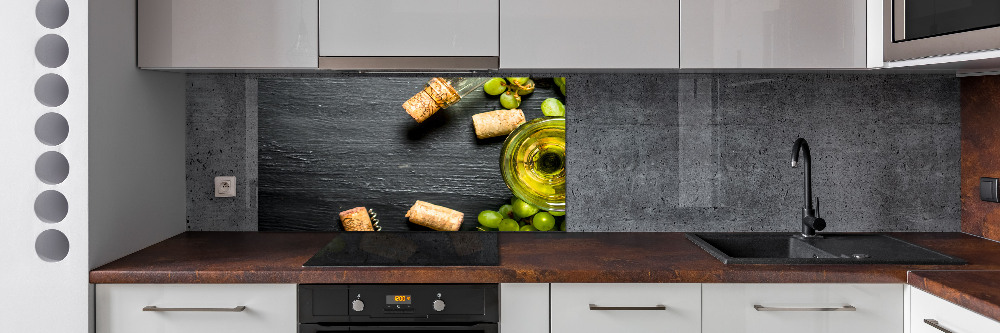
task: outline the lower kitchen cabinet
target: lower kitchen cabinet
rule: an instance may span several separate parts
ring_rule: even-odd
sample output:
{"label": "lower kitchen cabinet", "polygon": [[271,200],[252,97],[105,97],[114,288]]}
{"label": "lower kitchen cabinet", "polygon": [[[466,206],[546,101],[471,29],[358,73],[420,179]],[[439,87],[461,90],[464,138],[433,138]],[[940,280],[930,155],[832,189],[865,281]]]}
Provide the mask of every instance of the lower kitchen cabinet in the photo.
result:
{"label": "lower kitchen cabinet", "polygon": [[500,287],[500,333],[549,333],[549,283],[502,283]]}
{"label": "lower kitchen cabinet", "polygon": [[909,287],[910,297],[910,312],[909,319],[910,333],[939,333],[944,332],[955,333],[1000,332],[1000,323],[918,289]]}
{"label": "lower kitchen cabinet", "polygon": [[702,304],[703,332],[708,333],[782,333],[786,332],[807,333],[833,333],[842,332],[865,333],[903,332],[903,319],[905,286],[900,284],[704,284]]}
{"label": "lower kitchen cabinet", "polygon": [[296,284],[98,284],[96,288],[96,333],[171,332],[199,333],[204,332],[256,332],[265,333],[297,332],[297,320]]}
{"label": "lower kitchen cabinet", "polygon": [[701,331],[701,284],[655,284],[651,283],[621,284],[581,284],[563,283],[551,285],[551,332],[594,333],[622,332],[635,333],[655,332],[696,333]]}

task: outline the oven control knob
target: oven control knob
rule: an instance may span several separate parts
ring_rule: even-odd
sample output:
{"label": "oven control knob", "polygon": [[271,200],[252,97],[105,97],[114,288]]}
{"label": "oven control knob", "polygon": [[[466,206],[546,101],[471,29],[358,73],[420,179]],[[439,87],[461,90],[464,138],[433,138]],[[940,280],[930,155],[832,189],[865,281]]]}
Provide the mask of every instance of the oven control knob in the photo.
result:
{"label": "oven control knob", "polygon": [[444,310],[445,308],[445,302],[442,300],[438,299],[433,302],[433,308],[434,310],[439,312]]}
{"label": "oven control knob", "polygon": [[359,312],[364,310],[364,303],[362,300],[358,299],[356,300],[355,300],[351,303],[353,311]]}

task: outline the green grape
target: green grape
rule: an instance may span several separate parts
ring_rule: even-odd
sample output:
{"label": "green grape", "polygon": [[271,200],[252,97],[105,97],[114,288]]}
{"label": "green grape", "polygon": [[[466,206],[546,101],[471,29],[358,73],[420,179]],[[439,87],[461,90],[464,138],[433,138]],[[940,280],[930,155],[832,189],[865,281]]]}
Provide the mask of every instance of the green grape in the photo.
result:
{"label": "green grape", "polygon": [[528,77],[507,77],[506,79],[510,84],[515,85],[523,85],[527,83],[530,78]]}
{"label": "green grape", "polygon": [[558,86],[562,95],[566,96],[566,78],[564,77],[555,77],[557,78],[553,78],[554,83]]}
{"label": "green grape", "polygon": [[516,218],[524,218],[529,217],[533,215],[539,211],[539,209],[524,201],[520,199],[515,198],[512,202],[513,213]]}
{"label": "green grape", "polygon": [[524,83],[525,84],[520,85],[517,91],[518,95],[527,95],[532,93],[535,89],[535,84],[533,80],[529,79]]}
{"label": "green grape", "polygon": [[486,82],[483,87],[484,88],[484,92],[490,95],[499,95],[507,90],[506,83],[503,78],[495,77]]}
{"label": "green grape", "polygon": [[537,231],[539,230],[530,224],[526,224],[526,225],[520,227],[519,231]]}
{"label": "green grape", "polygon": [[495,211],[487,210],[481,212],[478,216],[478,220],[480,224],[486,227],[493,228],[498,227],[500,222],[503,218],[502,214]]}
{"label": "green grape", "polygon": [[550,214],[546,212],[542,212],[535,214],[532,220],[532,225],[536,228],[541,231],[547,231],[552,229],[555,225],[555,218]]}
{"label": "green grape", "polygon": [[491,228],[482,226],[479,226],[475,228],[480,231],[496,231],[499,229],[495,228]]}
{"label": "green grape", "polygon": [[513,217],[512,212],[513,208],[510,204],[506,204],[502,206],[501,206],[498,212],[501,214],[502,218],[511,218]]}
{"label": "green grape", "polygon": [[515,220],[511,219],[504,219],[500,222],[499,227],[499,231],[518,231],[520,227],[518,223]]}
{"label": "green grape", "polygon": [[500,102],[503,107],[507,109],[515,109],[519,107],[521,102],[521,97],[512,91],[508,91],[500,96]]}
{"label": "green grape", "polygon": [[560,231],[566,231],[566,222],[565,220],[563,221],[562,222],[560,226]]}
{"label": "green grape", "polygon": [[565,211],[550,211],[547,213],[549,213],[553,216],[559,217],[560,216],[565,216]]}
{"label": "green grape", "polygon": [[545,116],[556,117],[565,117],[565,107],[562,102],[555,98],[548,98],[542,102],[541,106],[541,110]]}

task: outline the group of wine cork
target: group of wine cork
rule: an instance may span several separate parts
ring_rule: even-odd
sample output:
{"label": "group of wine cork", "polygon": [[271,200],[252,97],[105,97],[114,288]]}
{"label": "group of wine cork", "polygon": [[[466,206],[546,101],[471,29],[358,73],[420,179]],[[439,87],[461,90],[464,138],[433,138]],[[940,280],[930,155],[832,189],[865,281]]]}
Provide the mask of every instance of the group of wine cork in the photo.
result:
{"label": "group of wine cork", "polygon": [[[447,108],[458,101],[460,97],[456,91],[441,78],[433,78],[427,83],[427,87],[413,96],[403,104],[403,108],[417,123],[421,123],[439,110]],[[472,116],[475,133],[478,139],[483,139],[507,135],[526,121],[523,111],[519,109],[502,109],[478,114]]]}
{"label": "group of wine cork", "polygon": [[[458,231],[463,220],[464,214],[455,210],[423,201],[417,200],[405,215],[413,223],[427,227],[434,230],[443,231]],[[345,231],[374,231],[367,209],[364,207],[357,207],[339,213],[340,219]]]}

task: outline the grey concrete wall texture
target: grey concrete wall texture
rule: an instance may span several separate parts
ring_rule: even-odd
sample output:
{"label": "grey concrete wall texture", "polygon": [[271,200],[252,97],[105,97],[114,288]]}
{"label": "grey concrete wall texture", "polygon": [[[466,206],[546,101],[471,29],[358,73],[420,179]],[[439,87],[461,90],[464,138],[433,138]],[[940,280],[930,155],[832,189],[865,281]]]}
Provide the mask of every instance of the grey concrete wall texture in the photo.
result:
{"label": "grey concrete wall texture", "polygon": [[[211,75],[188,75],[186,93],[187,126],[186,137],[187,167],[187,216],[188,230],[205,231],[257,231],[257,103],[256,78],[248,75],[232,74]],[[237,198],[214,198],[214,180],[215,176],[236,176]]]}
{"label": "grey concrete wall texture", "polygon": [[[574,231],[798,231],[802,202],[802,169],[790,167],[792,142],[799,137],[807,138],[812,149],[813,193],[821,199],[820,213],[829,223],[828,231],[958,231],[960,227],[959,173],[959,82],[954,76],[850,73],[814,73],[806,74],[603,74],[569,75],[567,111],[568,229]],[[190,230],[256,230],[257,88],[255,75],[192,74],[188,76],[188,221]],[[237,175],[238,198],[212,198],[212,178],[225,173]]]}

